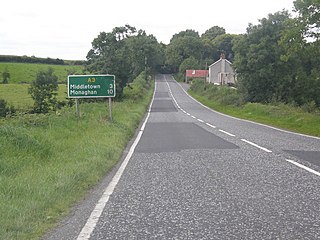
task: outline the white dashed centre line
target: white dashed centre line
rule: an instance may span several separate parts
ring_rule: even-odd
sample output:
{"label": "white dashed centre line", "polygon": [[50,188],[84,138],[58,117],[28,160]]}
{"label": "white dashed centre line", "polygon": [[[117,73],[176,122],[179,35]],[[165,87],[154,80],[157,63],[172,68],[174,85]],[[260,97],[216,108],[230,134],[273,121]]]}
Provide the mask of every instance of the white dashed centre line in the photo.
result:
{"label": "white dashed centre line", "polygon": [[[197,120],[198,121],[202,123],[204,123],[208,126],[212,128],[216,128],[216,126],[212,125],[211,124],[204,121],[203,120],[196,117],[187,112],[180,107],[173,95],[169,84],[170,83],[166,82],[167,85],[172,98],[175,103],[180,110],[187,115],[192,117],[192,118]],[[245,139],[242,139],[240,140],[249,144],[266,152],[271,153],[272,151],[266,148],[260,146],[256,144]],[[228,132],[221,129],[219,129],[219,131],[229,136],[233,137],[237,136],[233,134]]]}
{"label": "white dashed centre line", "polygon": [[223,130],[219,129],[219,131],[225,134],[230,136],[235,137],[235,135]]}
{"label": "white dashed centre line", "polygon": [[249,144],[262,150],[266,152],[271,153],[272,151],[266,148],[260,146],[256,144],[245,139],[242,139],[240,140]]}
{"label": "white dashed centre line", "polygon": [[206,123],[206,125],[212,128],[216,128],[216,126],[209,124],[211,123]]}
{"label": "white dashed centre line", "polygon": [[286,159],[286,161],[299,167],[314,174],[318,176],[320,176],[320,173],[310,168],[303,165],[292,160]]}

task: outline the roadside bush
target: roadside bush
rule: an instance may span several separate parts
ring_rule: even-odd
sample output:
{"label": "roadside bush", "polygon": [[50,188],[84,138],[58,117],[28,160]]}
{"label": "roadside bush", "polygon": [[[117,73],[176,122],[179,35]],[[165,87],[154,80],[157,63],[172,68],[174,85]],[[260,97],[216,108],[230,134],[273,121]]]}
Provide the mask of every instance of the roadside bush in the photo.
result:
{"label": "roadside bush", "polygon": [[209,84],[204,82],[205,81],[198,80],[194,80],[196,81],[192,81],[191,85],[190,90],[194,91],[194,92],[202,95],[208,88],[210,88]]}
{"label": "roadside bush", "polygon": [[10,114],[14,114],[15,112],[15,108],[12,106],[8,106],[6,101],[4,99],[0,99],[0,117],[5,117]]}
{"label": "roadside bush", "polygon": [[53,72],[55,71],[51,68],[47,68],[49,69],[45,72],[46,71],[41,71],[37,73],[37,75],[36,79],[32,82],[30,87],[28,91],[34,101],[34,105],[33,109],[34,113],[47,113],[51,110],[56,110],[57,106],[57,99],[56,99],[58,87],[58,78]]}
{"label": "roadside bush", "polygon": [[222,105],[226,105],[241,106],[245,103],[244,102],[242,95],[238,93],[237,89],[234,89],[226,87],[220,87],[218,93],[218,97],[217,101],[219,101]]}
{"label": "roadside bush", "polygon": [[206,96],[208,99],[216,102],[222,105],[226,105],[241,106],[245,103],[244,102],[242,95],[238,92],[238,90],[233,88],[222,86],[216,86],[216,85],[199,80],[195,80],[192,84],[190,89],[197,94],[202,96]]}
{"label": "roadside bush", "polygon": [[2,74],[3,79],[2,83],[4,84],[8,84],[9,82],[10,76],[10,72],[9,74],[8,68],[5,68],[4,72]]}
{"label": "roadside bush", "polygon": [[174,76],[175,80],[177,80],[179,82],[184,82],[185,81],[185,77],[184,74],[183,74],[179,72],[180,73],[175,74]]}
{"label": "roadside bush", "polygon": [[148,82],[145,78],[145,73],[143,72],[141,72],[139,76],[133,80],[133,82],[129,84],[125,87],[123,92],[124,96],[124,98],[134,100],[132,101],[136,101],[140,99],[145,95],[147,91],[150,87],[150,82]]}
{"label": "roadside bush", "polygon": [[302,110],[309,113],[315,113],[319,112],[319,109],[316,104],[315,101],[311,101],[311,102],[306,103],[303,105],[301,107]]}
{"label": "roadside bush", "polygon": [[5,100],[1,99],[0,100],[0,117],[6,117],[8,109],[7,106],[7,102]]}

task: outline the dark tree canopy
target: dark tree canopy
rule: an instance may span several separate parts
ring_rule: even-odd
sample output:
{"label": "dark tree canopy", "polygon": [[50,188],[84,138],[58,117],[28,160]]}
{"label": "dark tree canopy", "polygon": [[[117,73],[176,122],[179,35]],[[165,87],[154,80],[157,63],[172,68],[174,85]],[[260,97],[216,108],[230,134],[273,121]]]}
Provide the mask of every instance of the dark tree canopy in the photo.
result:
{"label": "dark tree canopy", "polygon": [[187,30],[179,32],[179,33],[173,35],[173,36],[170,41],[170,43],[176,39],[182,37],[187,37],[185,36],[199,38],[199,33],[194,30],[190,29],[187,29]]}
{"label": "dark tree canopy", "polygon": [[215,26],[214,26],[209,29],[205,31],[206,32],[201,35],[201,38],[205,38],[210,40],[214,40],[217,37],[221,35],[227,34],[226,33],[226,32],[224,28],[223,27]]}
{"label": "dark tree canopy", "polygon": [[283,11],[273,14],[271,14],[266,18],[261,19],[259,25],[249,25],[247,32],[243,37],[235,41],[234,47],[235,57],[234,66],[237,72],[240,88],[245,96],[247,101],[260,102],[265,103],[274,101],[288,103],[292,103],[300,105],[313,103],[320,106],[320,89],[319,66],[320,62],[319,51],[319,42],[315,41],[309,44],[303,36],[304,29],[299,19],[293,19],[287,11]]}
{"label": "dark tree canopy", "polygon": [[121,96],[124,87],[136,77],[144,70],[153,71],[164,62],[163,49],[156,39],[153,35],[148,35],[142,30],[136,30],[136,28],[126,24],[124,27],[115,27],[112,32],[102,32],[92,41],[92,48],[87,55],[87,67],[90,72],[104,74],[114,74],[116,77],[117,91],[117,95]]}

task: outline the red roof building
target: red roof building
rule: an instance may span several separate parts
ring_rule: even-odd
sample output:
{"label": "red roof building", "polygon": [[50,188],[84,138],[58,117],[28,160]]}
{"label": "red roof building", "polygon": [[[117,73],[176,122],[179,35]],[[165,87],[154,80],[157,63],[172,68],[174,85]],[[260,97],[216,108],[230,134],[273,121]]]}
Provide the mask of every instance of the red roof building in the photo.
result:
{"label": "red roof building", "polygon": [[209,71],[207,70],[186,70],[186,81],[187,83],[187,78],[200,78],[207,79],[208,75],[209,75]]}

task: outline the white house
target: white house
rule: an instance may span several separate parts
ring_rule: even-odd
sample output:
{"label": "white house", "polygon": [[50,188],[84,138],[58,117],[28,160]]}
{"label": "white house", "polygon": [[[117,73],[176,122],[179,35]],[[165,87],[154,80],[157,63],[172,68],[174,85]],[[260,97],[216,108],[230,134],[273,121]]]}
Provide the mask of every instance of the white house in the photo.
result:
{"label": "white house", "polygon": [[220,59],[209,66],[209,74],[208,81],[209,83],[213,83],[217,85],[230,85],[235,84],[236,78],[235,72],[234,71],[232,67],[232,63],[226,59],[225,58],[225,54],[221,54],[221,55]]}

